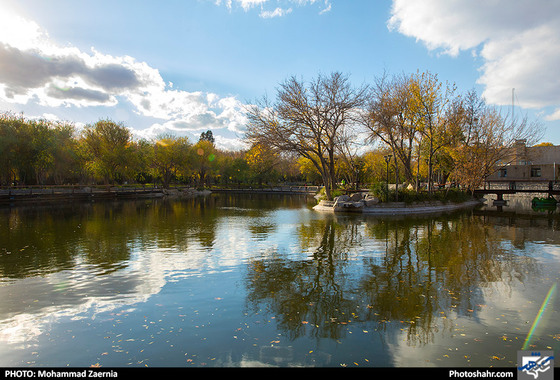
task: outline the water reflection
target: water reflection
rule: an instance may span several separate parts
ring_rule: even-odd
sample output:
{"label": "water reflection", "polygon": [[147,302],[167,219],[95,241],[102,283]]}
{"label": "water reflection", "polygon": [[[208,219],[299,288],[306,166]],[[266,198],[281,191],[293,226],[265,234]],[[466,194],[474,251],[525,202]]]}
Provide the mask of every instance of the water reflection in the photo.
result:
{"label": "water reflection", "polygon": [[426,344],[432,342],[434,333],[443,328],[449,328],[446,317],[449,312],[475,318],[485,301],[482,290],[498,283],[507,288],[516,283],[539,274],[539,265],[536,259],[521,252],[509,249],[501,233],[490,224],[482,222],[471,214],[459,214],[454,217],[393,219],[361,218],[326,216],[301,225],[297,231],[302,250],[309,254],[303,260],[284,259],[280,251],[268,257],[251,259],[247,279],[248,299],[255,310],[265,308],[278,317],[280,327],[292,340],[306,334],[316,338],[341,339],[347,331],[347,325],[353,323],[373,325],[376,331],[385,330],[389,322],[397,320],[405,330],[409,344]]}
{"label": "water reflection", "polygon": [[[146,200],[0,209],[0,338],[0,365],[91,365],[103,359],[103,365],[238,365],[248,364],[336,366],[361,361],[360,365],[490,365],[494,356],[511,365],[540,304],[539,298],[558,278],[560,255],[559,220],[557,215],[524,215],[484,210],[437,216],[399,218],[322,214],[311,211],[305,197],[221,195],[187,200]],[[551,346],[560,340],[552,325],[542,327],[540,344]],[[88,345],[91,355],[72,353],[76,344]],[[446,345],[460,342],[469,350],[448,352]],[[152,327],[173,332],[164,339],[151,332]],[[558,313],[558,299],[552,302],[553,319]],[[107,349],[107,339],[112,339],[114,350]],[[124,335],[129,349],[122,349]],[[41,358],[30,362],[34,352]],[[453,362],[435,362],[445,357]]]}
{"label": "water reflection", "polygon": [[274,227],[272,219],[264,224],[258,223],[258,219],[273,209],[301,207],[301,197],[260,196],[216,196],[178,200],[150,200],[123,202],[110,202],[45,205],[33,207],[0,208],[0,281],[25,277],[75,268],[77,260],[98,267],[101,274],[121,269],[129,263],[134,252],[155,247],[186,252],[190,244],[196,243],[211,250],[216,242],[216,230],[220,218],[240,216],[253,221],[249,225],[250,232],[264,238]]}

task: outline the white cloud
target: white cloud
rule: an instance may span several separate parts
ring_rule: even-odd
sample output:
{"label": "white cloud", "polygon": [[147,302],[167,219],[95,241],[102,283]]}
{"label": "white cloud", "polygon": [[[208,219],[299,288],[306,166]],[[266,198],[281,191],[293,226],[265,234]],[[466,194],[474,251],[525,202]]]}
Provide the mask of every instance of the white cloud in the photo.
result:
{"label": "white cloud", "polygon": [[506,2],[479,0],[426,0],[422,1],[402,0],[394,0],[388,25],[390,30],[394,30],[423,42],[429,50],[438,51],[456,57],[460,52],[469,50],[484,60],[478,82],[485,87],[483,95],[490,103],[501,105],[511,104],[511,92],[513,87],[519,96],[519,105],[526,108],[560,107],[560,77],[555,73],[560,64],[560,3],[556,0],[544,0],[537,2],[521,0],[510,0]]}
{"label": "white cloud", "polygon": [[[92,48],[91,52],[85,53],[74,47],[60,47],[50,41],[47,34],[37,24],[14,15],[9,17],[4,12],[0,17],[0,100],[13,104],[22,104],[35,103],[48,107],[79,107],[100,106],[113,107],[125,100],[134,106],[133,112],[143,116],[161,119],[163,124],[153,125],[153,130],[163,129],[181,131],[195,131],[211,129],[228,129],[233,132],[238,132],[243,128],[244,120],[241,103],[234,97],[223,98],[216,94],[195,91],[190,92],[177,89],[173,83],[164,81],[158,70],[129,56],[118,57],[104,54]],[[6,33],[6,28],[1,22],[5,20],[12,33]]]}
{"label": "white cloud", "polygon": [[193,129],[193,123],[179,120],[173,120],[162,123],[156,123],[147,128],[140,130],[130,130],[138,138],[143,138],[149,140],[155,138],[160,135],[170,133],[175,135],[188,137],[191,142],[197,142],[201,132],[210,129],[214,131],[215,144],[219,149],[233,151],[243,150],[249,148],[246,141],[241,137],[236,135],[219,123],[215,124],[205,124],[203,128]]}
{"label": "white cloud", "polygon": [[326,13],[330,11],[332,8],[331,4],[327,1],[325,3],[325,8],[318,13],[321,14],[321,15]]}
{"label": "white cloud", "polygon": [[236,0],[242,7],[245,11],[246,10],[250,9],[256,6],[264,4],[267,0]]}
{"label": "white cloud", "polygon": [[259,16],[262,18],[268,18],[281,17],[286,15],[292,12],[292,8],[284,9],[278,7],[273,11],[262,11]]}
{"label": "white cloud", "polygon": [[221,149],[232,151],[246,150],[250,148],[246,141],[247,140],[242,139],[238,137],[227,137],[220,135],[215,135],[215,145]]}
{"label": "white cloud", "polygon": [[283,7],[276,7],[273,9],[265,9],[266,5],[272,2],[271,0],[216,0],[214,4],[219,5],[225,4],[227,8],[231,10],[234,4],[238,5],[246,12],[256,7],[260,7],[261,11],[258,17],[265,18],[283,17],[293,12],[293,8],[288,5],[294,4],[298,6],[303,6],[312,5],[316,3],[320,3],[324,4],[324,8],[320,10],[319,14],[323,14],[331,10],[331,5],[330,0],[275,0],[273,4],[283,4],[287,6]]}
{"label": "white cloud", "polygon": [[223,0],[225,1],[220,0],[216,0],[215,3],[217,5],[225,4],[228,9],[232,9],[233,3],[234,2],[239,5],[246,11],[250,9],[259,5],[261,5],[267,2],[269,0]]}
{"label": "white cloud", "polygon": [[551,121],[560,120],[560,108],[557,108],[554,112],[550,114],[545,116],[544,119],[548,121]]}

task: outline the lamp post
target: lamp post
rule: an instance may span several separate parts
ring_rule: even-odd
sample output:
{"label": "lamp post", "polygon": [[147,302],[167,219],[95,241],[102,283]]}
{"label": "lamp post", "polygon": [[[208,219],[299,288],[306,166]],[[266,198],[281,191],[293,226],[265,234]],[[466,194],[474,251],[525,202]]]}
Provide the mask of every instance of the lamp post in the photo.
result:
{"label": "lamp post", "polygon": [[387,202],[389,199],[389,163],[392,157],[392,155],[388,154],[390,155],[385,155],[384,158],[386,163],[387,173],[387,181],[386,186]]}

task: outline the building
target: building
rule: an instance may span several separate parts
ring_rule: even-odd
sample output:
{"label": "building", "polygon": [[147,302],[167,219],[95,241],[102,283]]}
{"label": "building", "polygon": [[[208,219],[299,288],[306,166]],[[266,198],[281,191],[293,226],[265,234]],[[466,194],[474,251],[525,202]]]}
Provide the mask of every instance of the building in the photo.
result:
{"label": "building", "polygon": [[517,140],[512,150],[512,154],[504,158],[499,166],[497,171],[488,177],[486,181],[495,182],[512,182],[516,181],[523,182],[557,182],[560,178],[560,146],[556,145],[545,145],[528,147],[525,140]]}

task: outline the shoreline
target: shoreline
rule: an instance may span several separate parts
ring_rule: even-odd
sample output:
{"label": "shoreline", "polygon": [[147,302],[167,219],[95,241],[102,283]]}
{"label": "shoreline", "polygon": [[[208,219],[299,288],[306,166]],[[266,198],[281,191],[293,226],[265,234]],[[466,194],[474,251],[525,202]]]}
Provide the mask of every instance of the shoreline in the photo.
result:
{"label": "shoreline", "polygon": [[437,213],[442,212],[453,211],[472,208],[484,204],[482,201],[474,199],[459,203],[444,203],[439,201],[423,202],[418,202],[407,204],[404,202],[396,202],[380,203],[373,205],[359,207],[346,203],[340,206],[336,206],[335,201],[320,201],[317,205],[313,207],[313,210],[321,212],[344,213],[354,213],[372,215],[396,215],[419,214]]}
{"label": "shoreline", "polygon": [[62,187],[58,188],[32,189],[17,189],[0,190],[0,205],[9,205],[24,204],[89,201],[93,201],[129,199],[146,199],[183,197],[188,198],[210,195],[211,191],[205,190],[199,191],[192,188],[172,188],[168,189],[158,188],[125,188],[107,187],[103,188],[86,186],[79,188],[66,188]]}

